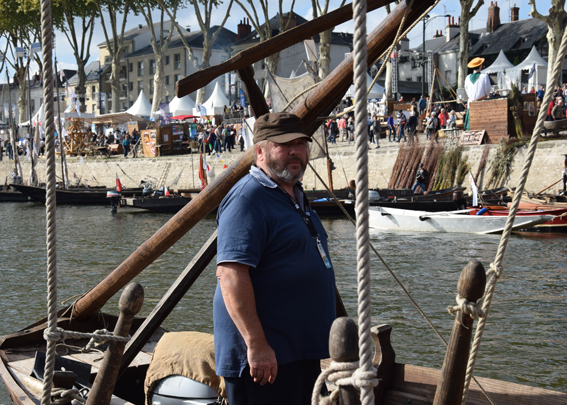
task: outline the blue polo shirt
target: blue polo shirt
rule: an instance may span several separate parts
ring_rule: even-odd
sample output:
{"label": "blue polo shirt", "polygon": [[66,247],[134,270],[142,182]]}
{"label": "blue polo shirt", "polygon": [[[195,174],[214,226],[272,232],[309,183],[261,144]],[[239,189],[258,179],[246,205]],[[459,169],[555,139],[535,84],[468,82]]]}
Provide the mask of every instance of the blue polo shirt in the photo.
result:
{"label": "blue polo shirt", "polygon": [[[260,168],[252,167],[250,173],[236,184],[221,203],[217,215],[218,232],[217,249],[217,263],[236,262],[250,266],[250,276],[254,291],[257,312],[267,340],[274,351],[279,365],[299,360],[329,358],[328,343],[330,327],[335,318],[335,289],[334,270],[326,267],[320,255],[315,241],[301,215],[294,206],[290,198]],[[213,304],[216,366],[217,376],[238,377],[247,364],[247,347],[226,309],[218,282]],[[307,207],[328,258],[327,235],[316,213]]]}

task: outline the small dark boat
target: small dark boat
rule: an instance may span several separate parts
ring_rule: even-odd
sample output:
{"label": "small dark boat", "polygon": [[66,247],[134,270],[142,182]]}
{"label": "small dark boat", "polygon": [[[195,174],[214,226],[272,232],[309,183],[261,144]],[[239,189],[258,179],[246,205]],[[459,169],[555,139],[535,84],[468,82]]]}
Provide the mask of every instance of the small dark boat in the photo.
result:
{"label": "small dark boat", "polygon": [[[57,204],[88,205],[108,205],[107,192],[117,190],[114,188],[76,188],[67,190],[61,189],[57,189],[56,194]],[[11,184],[12,188],[13,187],[23,194],[30,197],[33,200],[45,203],[46,197],[46,193],[45,188]],[[130,197],[136,194],[141,194],[143,190],[142,188],[135,188],[133,189],[123,189],[121,193],[123,197]]]}
{"label": "small dark boat", "polygon": [[0,202],[26,202],[30,201],[30,197],[18,191],[0,190]]}
{"label": "small dark boat", "polygon": [[122,198],[121,202],[121,206],[125,206],[130,207],[147,210],[154,212],[165,213],[176,213],[188,204],[191,199],[190,197],[186,197],[182,195],[173,195],[169,196],[146,196]]}

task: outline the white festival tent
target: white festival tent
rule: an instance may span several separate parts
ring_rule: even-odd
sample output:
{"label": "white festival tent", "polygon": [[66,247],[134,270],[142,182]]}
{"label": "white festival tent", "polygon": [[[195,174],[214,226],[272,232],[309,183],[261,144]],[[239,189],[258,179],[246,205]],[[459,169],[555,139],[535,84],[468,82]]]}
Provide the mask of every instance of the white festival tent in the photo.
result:
{"label": "white festival tent", "polygon": [[[384,87],[383,87],[376,83],[368,94],[367,99],[381,99],[383,96],[385,90]],[[354,90],[354,85],[351,85],[347,91],[344,97],[349,97],[354,98],[355,88]],[[367,73],[367,89],[370,87],[373,81],[372,77]]]}
{"label": "white festival tent", "polygon": [[545,85],[547,80],[547,69],[548,63],[543,59],[534,46],[533,46],[530,52],[524,61],[523,61],[518,65],[506,71],[507,80],[510,83],[520,83],[522,75],[522,71],[526,70],[531,71],[534,67],[534,73],[528,81],[528,92],[532,86],[537,90],[540,85]]}
{"label": "white festival tent", "polygon": [[195,107],[195,102],[191,99],[189,95],[187,95],[179,99],[176,95],[174,98],[169,104],[169,110],[172,117],[180,115],[192,115]]}
{"label": "white festival tent", "polygon": [[221,90],[218,82],[216,82],[214,89],[211,95],[207,101],[202,105],[206,110],[206,115],[220,115],[224,113],[224,106],[228,106],[230,103],[228,99]]}
{"label": "white festival tent", "polygon": [[[39,109],[37,113],[32,117],[32,124],[36,124],[34,123],[39,122],[43,125],[45,121],[45,109],[44,104],[42,104]],[[30,125],[29,119],[28,121],[18,124],[20,126],[26,126]]]}
{"label": "white festival tent", "polygon": [[507,59],[502,49],[498,55],[498,56],[494,62],[487,68],[481,71],[483,73],[492,74],[497,73],[497,81],[498,89],[511,89],[511,84],[507,77],[506,73],[508,69],[513,69],[514,65]]}
{"label": "white festival tent", "polygon": [[145,95],[143,90],[141,90],[137,99],[135,103],[126,112],[126,113],[137,116],[143,117],[147,117],[151,115],[151,105]]}

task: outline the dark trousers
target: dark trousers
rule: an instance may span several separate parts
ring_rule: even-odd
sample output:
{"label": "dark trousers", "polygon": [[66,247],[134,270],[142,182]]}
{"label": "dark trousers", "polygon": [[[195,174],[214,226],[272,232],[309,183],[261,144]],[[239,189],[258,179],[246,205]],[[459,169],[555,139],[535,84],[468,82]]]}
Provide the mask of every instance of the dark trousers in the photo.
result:
{"label": "dark trousers", "polygon": [[317,378],[321,371],[319,360],[302,360],[279,366],[276,378],[273,384],[268,383],[263,386],[254,382],[250,374],[250,369],[248,365],[243,371],[241,377],[225,377],[225,384],[229,405],[310,405],[311,401],[312,391]]}

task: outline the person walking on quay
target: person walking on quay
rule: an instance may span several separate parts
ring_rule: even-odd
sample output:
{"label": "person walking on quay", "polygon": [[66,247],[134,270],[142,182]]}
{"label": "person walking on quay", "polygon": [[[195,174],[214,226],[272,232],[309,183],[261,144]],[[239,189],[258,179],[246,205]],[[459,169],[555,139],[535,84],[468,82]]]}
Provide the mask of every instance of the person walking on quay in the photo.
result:
{"label": "person walking on quay", "polygon": [[10,142],[11,141],[6,141],[6,153],[9,159],[9,160],[13,160],[13,148]]}
{"label": "person walking on quay", "polygon": [[281,113],[270,113],[257,118],[254,129],[255,163],[248,174],[235,185],[220,204],[217,215],[218,232],[217,251],[217,286],[213,302],[214,335],[216,374],[224,377],[228,401],[232,405],[256,404],[285,405],[306,405],[311,403],[312,388],[320,372],[320,360],[329,356],[328,344],[331,325],[336,316],[335,276],[328,249],[326,233],[317,214],[310,207],[299,180],[303,176],[309,157],[307,142],[312,140],[304,132],[302,121],[295,114]]}
{"label": "person walking on quay", "polygon": [[410,140],[416,135],[417,129],[418,120],[416,116],[417,113],[414,111],[412,111],[408,120],[406,127],[406,131]]}
{"label": "person walking on quay", "polygon": [[565,119],[565,109],[563,101],[560,97],[557,103],[553,108],[551,114],[554,120],[558,120]]}
{"label": "person walking on quay", "polygon": [[127,133],[126,135],[125,133],[124,138],[122,141],[123,150],[123,154],[124,158],[127,158],[127,156],[130,150],[130,137]]}
{"label": "person walking on quay", "polygon": [[339,134],[341,142],[343,142],[347,136],[347,121],[345,116],[343,115],[338,121]]}
{"label": "person walking on quay", "polygon": [[537,98],[543,101],[543,98],[545,93],[545,89],[543,85],[541,85],[539,91],[538,89],[536,94]]}
{"label": "person walking on quay", "polygon": [[330,121],[328,127],[329,134],[327,140],[329,142],[333,144],[336,144],[336,139],[338,135],[339,132],[337,123],[335,119],[330,119]]}
{"label": "person walking on quay", "polygon": [[427,104],[426,100],[424,98],[422,94],[418,102],[419,114],[420,116],[426,112]]}
{"label": "person walking on quay", "polygon": [[374,138],[374,141],[376,145],[376,148],[380,148],[379,141],[381,134],[381,124],[379,118],[378,120],[378,116],[374,115],[373,117],[372,124],[372,130]]}
{"label": "person walking on quay", "polygon": [[488,98],[491,92],[491,86],[489,76],[485,73],[481,73],[485,59],[483,58],[476,57],[468,63],[467,67],[473,69],[473,73],[468,75],[465,80],[465,88],[468,98],[467,111],[464,124],[464,128],[467,132],[470,128],[470,112],[469,114],[470,103],[478,100],[482,100]]}
{"label": "person walking on quay", "polygon": [[445,108],[442,108],[439,115],[439,124],[441,129],[446,129],[448,122],[449,118],[449,114],[447,114]]}
{"label": "person walking on quay", "polygon": [[560,195],[564,196],[567,195],[567,187],[566,189],[567,183],[567,154],[565,155],[564,156],[564,161],[563,165],[562,176],[563,190]]}
{"label": "person walking on quay", "polygon": [[428,140],[433,139],[437,140],[437,134],[438,120],[435,112],[432,112],[428,122],[427,127],[426,139]]}
{"label": "person walking on quay", "polygon": [[421,187],[422,193],[424,193],[427,191],[426,180],[427,182],[428,173],[426,169],[424,169],[424,164],[420,163],[418,169],[416,173],[416,180],[412,188],[412,193],[415,193],[415,191],[418,186]]}
{"label": "person walking on quay", "polygon": [[404,141],[407,141],[406,134],[405,136],[404,130],[407,122],[407,118],[405,114],[404,114],[402,110],[401,109],[398,113],[397,120],[398,118],[399,131],[398,138],[397,142],[400,142],[402,136],[404,137]]}
{"label": "person walking on quay", "polygon": [[392,142],[391,137],[395,142],[396,138],[396,133],[394,120],[393,115],[393,113],[390,113],[387,122],[389,132],[388,135],[388,141],[391,142]]}

